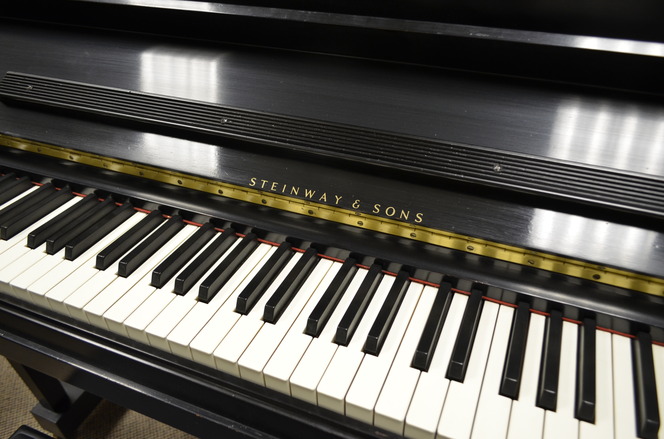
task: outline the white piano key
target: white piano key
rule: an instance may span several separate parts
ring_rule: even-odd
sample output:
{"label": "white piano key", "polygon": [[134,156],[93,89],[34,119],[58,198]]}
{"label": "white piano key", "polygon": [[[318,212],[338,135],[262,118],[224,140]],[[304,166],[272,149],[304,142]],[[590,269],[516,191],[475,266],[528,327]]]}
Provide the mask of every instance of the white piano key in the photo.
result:
{"label": "white piano key", "polygon": [[339,345],[333,342],[338,325],[357,292],[368,271],[367,269],[359,268],[355,275],[319,337],[314,339],[303,356],[290,379],[291,395],[305,401],[317,404],[316,389],[321,380]]}
{"label": "white piano key", "polygon": [[[27,247],[27,238],[30,233],[80,201],[83,198],[75,197],[70,200],[23,231],[7,241],[0,240],[2,255],[0,259],[0,278],[4,281],[9,279],[5,276],[11,275],[4,273],[5,268],[12,270],[11,273],[15,273],[17,269],[14,262],[22,256],[30,252],[41,251],[43,254],[43,250],[36,249],[34,250]],[[20,270],[20,272],[13,275],[11,279],[26,270]],[[8,267],[14,265],[13,270]],[[8,285],[4,286],[8,289]]]}
{"label": "white piano key", "polygon": [[[198,280],[183,296],[179,295],[172,300],[162,312],[151,321],[145,331],[149,342],[151,346],[167,351],[171,351],[171,347],[167,337],[187,318],[194,308],[199,303],[197,299],[200,287],[207,277],[215,268],[217,264],[228,256],[239,243],[240,239],[236,239],[230,246],[207,271]],[[215,238],[207,245],[211,245],[216,239]],[[179,331],[185,331],[182,327]],[[195,319],[191,317],[196,325]],[[214,301],[213,306],[218,302]],[[191,337],[195,336],[197,334],[192,334]]]}
{"label": "white piano key", "polygon": [[36,185],[32,185],[34,186],[30,187],[19,194],[17,195],[13,198],[0,205],[0,210],[10,206],[14,203],[18,201],[31,193],[37,190],[40,186]]}
{"label": "white piano key", "polygon": [[430,439],[435,437],[450,381],[446,378],[446,372],[468,298],[465,294],[455,293],[435,350],[429,370],[421,373],[406,417],[405,436],[417,439]]}
{"label": "white piano key", "polygon": [[544,439],[551,439],[559,438],[574,439],[578,438],[579,422],[574,416],[575,393],[576,377],[577,370],[576,363],[576,355],[578,335],[578,325],[570,322],[563,321],[558,395],[556,411],[546,411],[544,423]]}
{"label": "white piano key", "polygon": [[36,295],[45,297],[40,302],[45,301],[55,311],[67,314],[64,300],[90,278],[100,270],[95,269],[96,255],[141,220],[146,214],[141,212],[137,212],[105,237],[73,261],[64,260],[52,270],[29,286],[30,293],[34,296],[33,299],[37,302]]}
{"label": "white piano key", "polygon": [[325,408],[344,414],[345,410],[345,397],[365,354],[362,349],[370,329],[388,293],[396,277],[385,275],[381,281],[348,346],[339,346],[332,359],[316,390],[317,394],[318,405]]}
{"label": "white piano key", "polygon": [[27,277],[31,277],[31,272],[38,265],[42,259],[48,256],[45,252],[46,245],[45,244],[35,249],[30,249],[27,247],[23,247],[20,252],[13,252],[13,258],[12,262],[0,270],[0,291],[1,291],[16,297],[28,300],[24,292],[22,295],[20,290],[13,288],[13,281],[22,275],[27,272]]}
{"label": "white piano key", "polygon": [[340,262],[333,262],[325,275],[314,291],[311,297],[307,302],[306,306],[304,307],[275,352],[266,365],[263,371],[266,386],[279,391],[283,393],[290,394],[290,390],[289,379],[313,338],[304,333],[308,317],[338,272],[342,265]]}
{"label": "white piano key", "polygon": [[148,326],[173,300],[176,296],[173,290],[175,283],[175,279],[166,283],[163,288],[155,290],[124,322],[124,326],[128,336],[132,339],[149,345],[148,334],[144,331]]}
{"label": "white piano key", "polygon": [[238,363],[240,358],[262,327],[264,323],[262,319],[264,307],[266,303],[288,274],[303,255],[299,252],[294,252],[291,258],[267,289],[263,295],[247,315],[240,317],[239,321],[235,325],[216,349],[214,353],[215,363],[216,368],[239,377],[240,373]]}
{"label": "white piano key", "polygon": [[86,251],[73,261],[64,259],[59,260],[58,264],[34,282],[27,287],[27,292],[31,299],[35,304],[48,307],[49,305],[46,295],[52,288],[76,270],[85,265],[94,267],[96,254],[116,239],[137,222],[145,214],[137,213],[124,222],[107,236],[99,240],[99,242]]}
{"label": "white piano key", "polygon": [[[238,269],[216,295],[208,303],[202,302],[198,302],[167,337],[168,343],[170,348],[173,353],[193,360],[193,355],[189,345],[203,328],[245,279],[258,262],[265,254],[267,244],[261,244],[252,253],[245,264],[238,268]],[[238,239],[235,245],[241,241]],[[212,270],[216,267],[216,263]]]}
{"label": "white piano key", "polygon": [[152,273],[159,263],[182,245],[199,227],[192,225],[187,225],[164,245],[159,250],[155,255],[159,254],[163,256],[155,265],[151,265],[152,258],[148,259],[144,264],[145,268],[136,270],[146,274],[136,284],[116,301],[102,316],[105,323],[109,330],[124,335],[128,335],[124,322],[156,289],[150,284],[152,279]]}
{"label": "white piano key", "polygon": [[[25,237],[19,241],[14,241],[16,236],[8,241],[0,241],[0,242],[5,243],[11,243],[12,245],[5,249],[2,254],[0,260],[0,273],[5,270],[9,265],[10,267],[15,260],[32,250],[27,246],[25,241]],[[5,285],[5,288],[9,291],[8,285]]]}
{"label": "white piano key", "polygon": [[544,410],[536,406],[536,398],[541,356],[543,345],[543,338],[546,318],[539,314],[534,313],[531,315],[525,353],[521,385],[518,399],[513,401],[508,430],[508,439],[515,439],[520,438],[529,439],[541,437],[543,430]]}
{"label": "white piano key", "polygon": [[494,331],[500,305],[485,300],[481,314],[464,382],[451,381],[448,390],[438,427],[438,436],[458,439],[469,438],[471,433],[479,398]]}
{"label": "white piano key", "polygon": [[316,389],[329,365],[330,365],[338,347],[333,341],[329,340],[328,341],[317,338],[312,341],[299,363],[290,380],[290,392],[292,396],[304,401],[317,405],[317,398]]}
{"label": "white piano key", "polygon": [[145,333],[151,346],[161,349],[165,351],[170,351],[170,347],[168,343],[167,337],[173,330],[186,316],[197,303],[198,289],[192,288],[186,295],[182,296],[178,295],[167,305],[161,313],[152,320],[146,329]]}
{"label": "white piano key", "polygon": [[[99,293],[116,279],[118,275],[111,269],[103,271],[98,270],[81,285],[67,297],[65,298],[64,303],[67,313],[72,317],[84,321],[88,321],[83,310]],[[78,277],[80,273],[75,273],[74,277]]]}
{"label": "white piano key", "polygon": [[277,247],[267,244],[260,244],[259,246],[247,260],[244,265],[250,270],[242,282],[235,287],[233,292],[205,326],[192,341],[189,346],[192,356],[195,361],[213,368],[215,367],[214,352],[217,347],[240,318],[241,314],[235,312],[237,297],[263,266]]}
{"label": "white piano key", "polygon": [[127,277],[123,277],[117,276],[81,309],[86,319],[92,324],[96,326],[108,328],[105,320],[103,316],[111,307],[134,287],[137,283],[143,279],[149,282],[149,276],[147,276],[153,269],[185,240],[190,231],[181,230],[171,239],[163,245],[139,267]]}
{"label": "white piano key", "polygon": [[[38,305],[44,306],[48,305],[42,294],[33,294],[29,287],[41,279],[58,266],[65,260],[65,249],[61,250],[54,255],[49,255],[45,252],[46,244],[42,244],[39,248],[33,250],[24,255],[20,260],[14,262],[14,264],[19,264],[27,269],[11,280],[11,286],[14,296],[29,300]],[[70,207],[84,199],[81,197],[74,197],[73,199],[64,204]],[[35,229],[33,227],[28,230]]]}
{"label": "white piano key", "polygon": [[232,330],[217,348],[214,353],[215,363],[217,369],[236,376],[240,376],[240,371],[239,360],[256,337],[263,326],[263,322],[258,319],[240,319]]}
{"label": "white piano key", "polygon": [[664,438],[664,427],[661,426],[664,420],[664,346],[654,344],[652,345],[653,353],[653,360],[654,364],[657,393],[660,421],[660,428],[658,436],[660,439]]}
{"label": "white piano key", "polygon": [[[154,255],[139,268],[126,278],[118,276],[117,270],[112,268],[116,263],[105,270],[99,270],[95,268],[91,271],[97,271],[86,282],[64,300],[67,311],[72,317],[102,327],[106,327],[102,317],[103,313],[123,294],[145,275],[144,271],[147,264],[155,259]],[[90,272],[80,273],[81,277],[89,275]],[[106,289],[115,282],[112,288]],[[51,305],[57,304],[52,300]],[[75,280],[70,283],[77,283]],[[79,278],[79,273],[75,276]]]}
{"label": "white piano key", "polygon": [[408,326],[384,385],[376,403],[374,413],[374,425],[399,434],[403,434],[405,418],[420,375],[420,370],[411,367],[412,359],[437,293],[437,289],[426,285],[422,291],[419,301]]}
{"label": "white piano key", "polygon": [[614,433],[617,438],[637,438],[634,398],[633,371],[631,345],[631,339],[625,336],[612,333],[613,382],[614,402]]}
{"label": "white piano key", "polygon": [[[149,285],[151,273],[148,273],[126,292],[121,292],[116,288],[115,292],[116,298],[119,297],[100,317],[106,327],[113,332],[123,335],[128,335],[124,325],[124,320],[135,310],[137,306],[149,296],[153,292],[155,288]],[[118,287],[118,284],[112,284],[107,289],[110,295],[110,289],[114,286]]]}
{"label": "white piano key", "polygon": [[275,324],[266,323],[262,327],[250,345],[241,357],[238,362],[241,377],[250,381],[264,385],[263,369],[301,311],[318,285],[322,280],[332,264],[331,260],[321,259],[317,264],[291,302]]}
{"label": "white piano key", "polygon": [[602,439],[614,437],[614,427],[613,404],[614,397],[613,390],[612,342],[610,333],[598,330],[596,333],[596,397],[595,420],[594,424],[583,421],[580,421],[579,437],[582,439]]}
{"label": "white piano key", "polygon": [[512,399],[499,394],[502,370],[504,366],[514,312],[514,308],[502,305],[499,311],[483,382],[471,437],[477,439],[506,438],[512,402]]}
{"label": "white piano key", "polygon": [[[174,298],[162,312],[150,323],[146,329],[146,333],[151,346],[159,348],[166,351],[171,351],[171,347],[168,340],[169,335],[183,322],[199,302],[197,301],[200,286],[211,271],[215,270],[216,264],[213,264],[208,270],[190,289],[185,295]],[[229,255],[240,241],[238,238],[233,243],[219,259],[217,264]],[[190,317],[194,322],[196,324],[194,317]],[[216,301],[211,305],[216,306]],[[181,327],[180,331],[186,330]],[[197,334],[192,334],[192,338]]]}
{"label": "white piano key", "polygon": [[[43,252],[43,248],[38,248],[23,257],[30,255],[35,255],[28,261],[21,261],[31,265],[26,265],[27,269],[10,281],[13,295],[34,302],[35,301],[28,292],[28,287],[44,276],[64,260],[64,249],[53,255],[48,255]],[[41,253],[41,257],[36,257],[36,253]]]}
{"label": "white piano key", "polygon": [[[150,344],[150,340],[148,328],[155,322],[155,326],[150,329],[154,330],[157,326],[162,337],[157,337],[153,334],[154,341],[161,340],[163,349],[169,350],[166,337],[175,324],[181,320],[196,302],[198,288],[204,277],[186,294],[186,298],[174,292],[177,273],[161,288],[154,291],[125,321],[125,327],[130,338]],[[192,262],[213,243],[217,236],[212,236],[208,241],[191,260]],[[176,313],[179,317],[172,315]],[[171,328],[166,328],[170,324]]]}
{"label": "white piano key", "polygon": [[395,319],[378,356],[370,355],[365,355],[346,397],[345,403],[347,416],[369,423],[373,423],[373,416],[374,408],[385,380],[388,374],[420,296],[423,289],[421,284],[411,283],[399,308]]}
{"label": "white piano key", "polygon": [[135,340],[149,344],[148,335],[147,337],[146,329],[153,320],[178,296],[174,293],[175,279],[174,277],[160,289],[155,289],[152,293],[124,322],[125,329],[129,337]]}

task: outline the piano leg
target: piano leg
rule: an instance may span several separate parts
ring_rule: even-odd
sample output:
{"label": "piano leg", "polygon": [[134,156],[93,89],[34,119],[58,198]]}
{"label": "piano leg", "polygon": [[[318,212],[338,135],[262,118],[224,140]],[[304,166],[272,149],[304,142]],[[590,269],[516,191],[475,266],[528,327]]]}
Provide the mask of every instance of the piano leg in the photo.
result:
{"label": "piano leg", "polygon": [[62,439],[69,439],[74,437],[77,429],[99,402],[100,398],[82,390],[16,362],[9,360],[12,366],[37,399],[38,403],[31,412],[42,428]]}

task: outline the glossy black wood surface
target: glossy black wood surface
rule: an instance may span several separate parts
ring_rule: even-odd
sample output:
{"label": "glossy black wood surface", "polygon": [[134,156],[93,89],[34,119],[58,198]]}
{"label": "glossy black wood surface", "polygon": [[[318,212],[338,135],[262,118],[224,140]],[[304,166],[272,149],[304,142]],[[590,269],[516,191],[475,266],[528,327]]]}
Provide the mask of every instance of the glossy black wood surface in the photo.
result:
{"label": "glossy black wood surface", "polygon": [[325,0],[315,2],[246,0],[232,3],[182,0],[152,0],[146,3],[127,0],[30,0],[10,4],[5,10],[7,15],[15,18],[153,34],[219,42],[268,47],[371,59],[378,59],[549,80],[661,93],[663,89],[657,74],[662,54],[662,32],[656,18],[662,14],[662,5],[655,0],[642,0],[628,5],[616,0],[598,4],[591,0],[562,3],[548,0],[534,3],[507,0],[497,8],[489,1],[478,1],[466,4],[452,0],[404,2],[346,1],[332,3]]}
{"label": "glossy black wood surface", "polygon": [[[69,112],[73,118],[101,118],[105,123],[133,125],[137,128],[215,143],[227,144],[238,149],[265,150],[273,154],[299,158],[303,161],[337,162],[339,167],[374,168],[373,173],[408,174],[432,180],[444,180],[453,184],[468,183],[477,186],[480,191],[488,187],[517,195],[526,194],[540,198],[545,205],[550,199],[664,220],[664,181],[644,175],[579,165],[569,161],[558,161],[510,152],[404,135],[356,126],[335,124],[319,120],[289,117],[272,113],[260,112],[153,94],[13,72],[8,72],[0,81],[0,99],[11,106],[26,106],[45,112]],[[283,185],[252,177],[249,184],[260,189],[291,194]],[[412,213],[399,220],[423,222],[423,213]],[[327,204],[339,205],[336,193],[333,200],[314,198]]]}
{"label": "glossy black wood surface", "polygon": [[[238,46],[174,40],[130,34],[73,29],[7,22],[0,31],[1,71],[20,71],[282,114],[384,130],[514,152],[660,178],[664,173],[664,154],[661,133],[664,128],[664,110],[658,102],[644,96],[568,86],[380,62]],[[658,276],[664,264],[664,241],[661,224],[643,219],[497,192],[367,168],[353,168],[331,161],[302,160],[265,151],[204,143],[168,135],[71,117],[65,114],[34,111],[0,104],[0,121],[3,133],[248,186],[252,178],[325,191],[343,196],[342,207],[361,199],[364,211],[370,213],[376,203],[424,213],[426,226]]]}
{"label": "glossy black wood surface", "polygon": [[[664,39],[658,20],[663,10],[662,3],[652,0],[637,0],[628,4],[617,0],[607,0],[600,4],[591,0],[580,0],[572,2],[549,0],[527,3],[516,0],[506,0],[497,5],[489,0],[477,0],[470,3],[454,0],[414,0],[407,2],[392,1],[386,2],[367,0],[319,0],[315,1],[299,0],[236,0],[232,4],[214,1],[192,0],[173,2],[161,1],[139,2],[131,0],[94,0],[91,5],[78,5],[73,2],[58,1],[56,6],[52,6],[55,2],[29,0],[30,5],[43,5],[49,7],[41,14],[65,7],[65,11],[97,7],[101,5],[118,6],[137,6],[136,10],[151,8],[173,9],[182,12],[187,10],[226,13],[232,13],[235,6],[243,6],[247,9],[252,8],[254,15],[270,15],[277,17],[274,9],[316,13],[339,14],[363,17],[381,17],[405,20],[452,23],[458,24],[561,33],[573,35],[588,35],[649,41],[660,41]],[[20,11],[27,11],[26,6],[18,5],[11,8]],[[29,15],[34,18],[40,16],[40,12],[32,11]],[[151,28],[154,24],[144,23],[143,29]],[[97,19],[109,21],[109,17]]]}

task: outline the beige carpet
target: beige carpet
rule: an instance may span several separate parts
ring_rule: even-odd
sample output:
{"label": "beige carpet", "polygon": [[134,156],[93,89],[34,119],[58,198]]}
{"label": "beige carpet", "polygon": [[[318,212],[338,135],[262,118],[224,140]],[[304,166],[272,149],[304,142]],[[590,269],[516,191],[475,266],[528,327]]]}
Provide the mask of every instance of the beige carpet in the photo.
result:
{"label": "beige carpet", "polygon": [[[106,401],[102,402],[79,429],[78,438],[83,439],[109,438],[114,439],[148,439],[152,438],[165,439],[178,439],[191,438],[193,437],[135,412],[124,409]],[[16,374],[5,358],[0,357],[0,439],[8,439],[14,431],[22,425],[28,425],[39,430],[43,431],[29,412],[37,402],[35,398]]]}

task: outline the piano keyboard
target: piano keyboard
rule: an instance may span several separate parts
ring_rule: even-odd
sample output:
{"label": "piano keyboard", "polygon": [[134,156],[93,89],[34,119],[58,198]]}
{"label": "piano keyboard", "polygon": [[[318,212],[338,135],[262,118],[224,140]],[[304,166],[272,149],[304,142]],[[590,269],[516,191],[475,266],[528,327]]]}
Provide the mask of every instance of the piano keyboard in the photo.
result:
{"label": "piano keyboard", "polygon": [[527,302],[505,303],[487,298],[481,284],[461,291],[455,279],[446,277],[438,286],[411,278],[408,272],[390,273],[377,263],[368,267],[349,257],[345,262],[321,255],[315,248],[295,249],[288,243],[267,242],[253,233],[241,234],[232,229],[218,230],[211,224],[190,224],[178,216],[145,211],[93,195],[83,196],[49,184],[38,186],[8,174],[0,180],[0,292],[84,322],[410,438],[658,438],[664,393],[664,346],[652,342],[649,333],[626,335],[597,329],[592,317],[580,322],[567,320],[556,308],[547,314],[532,311]]}

